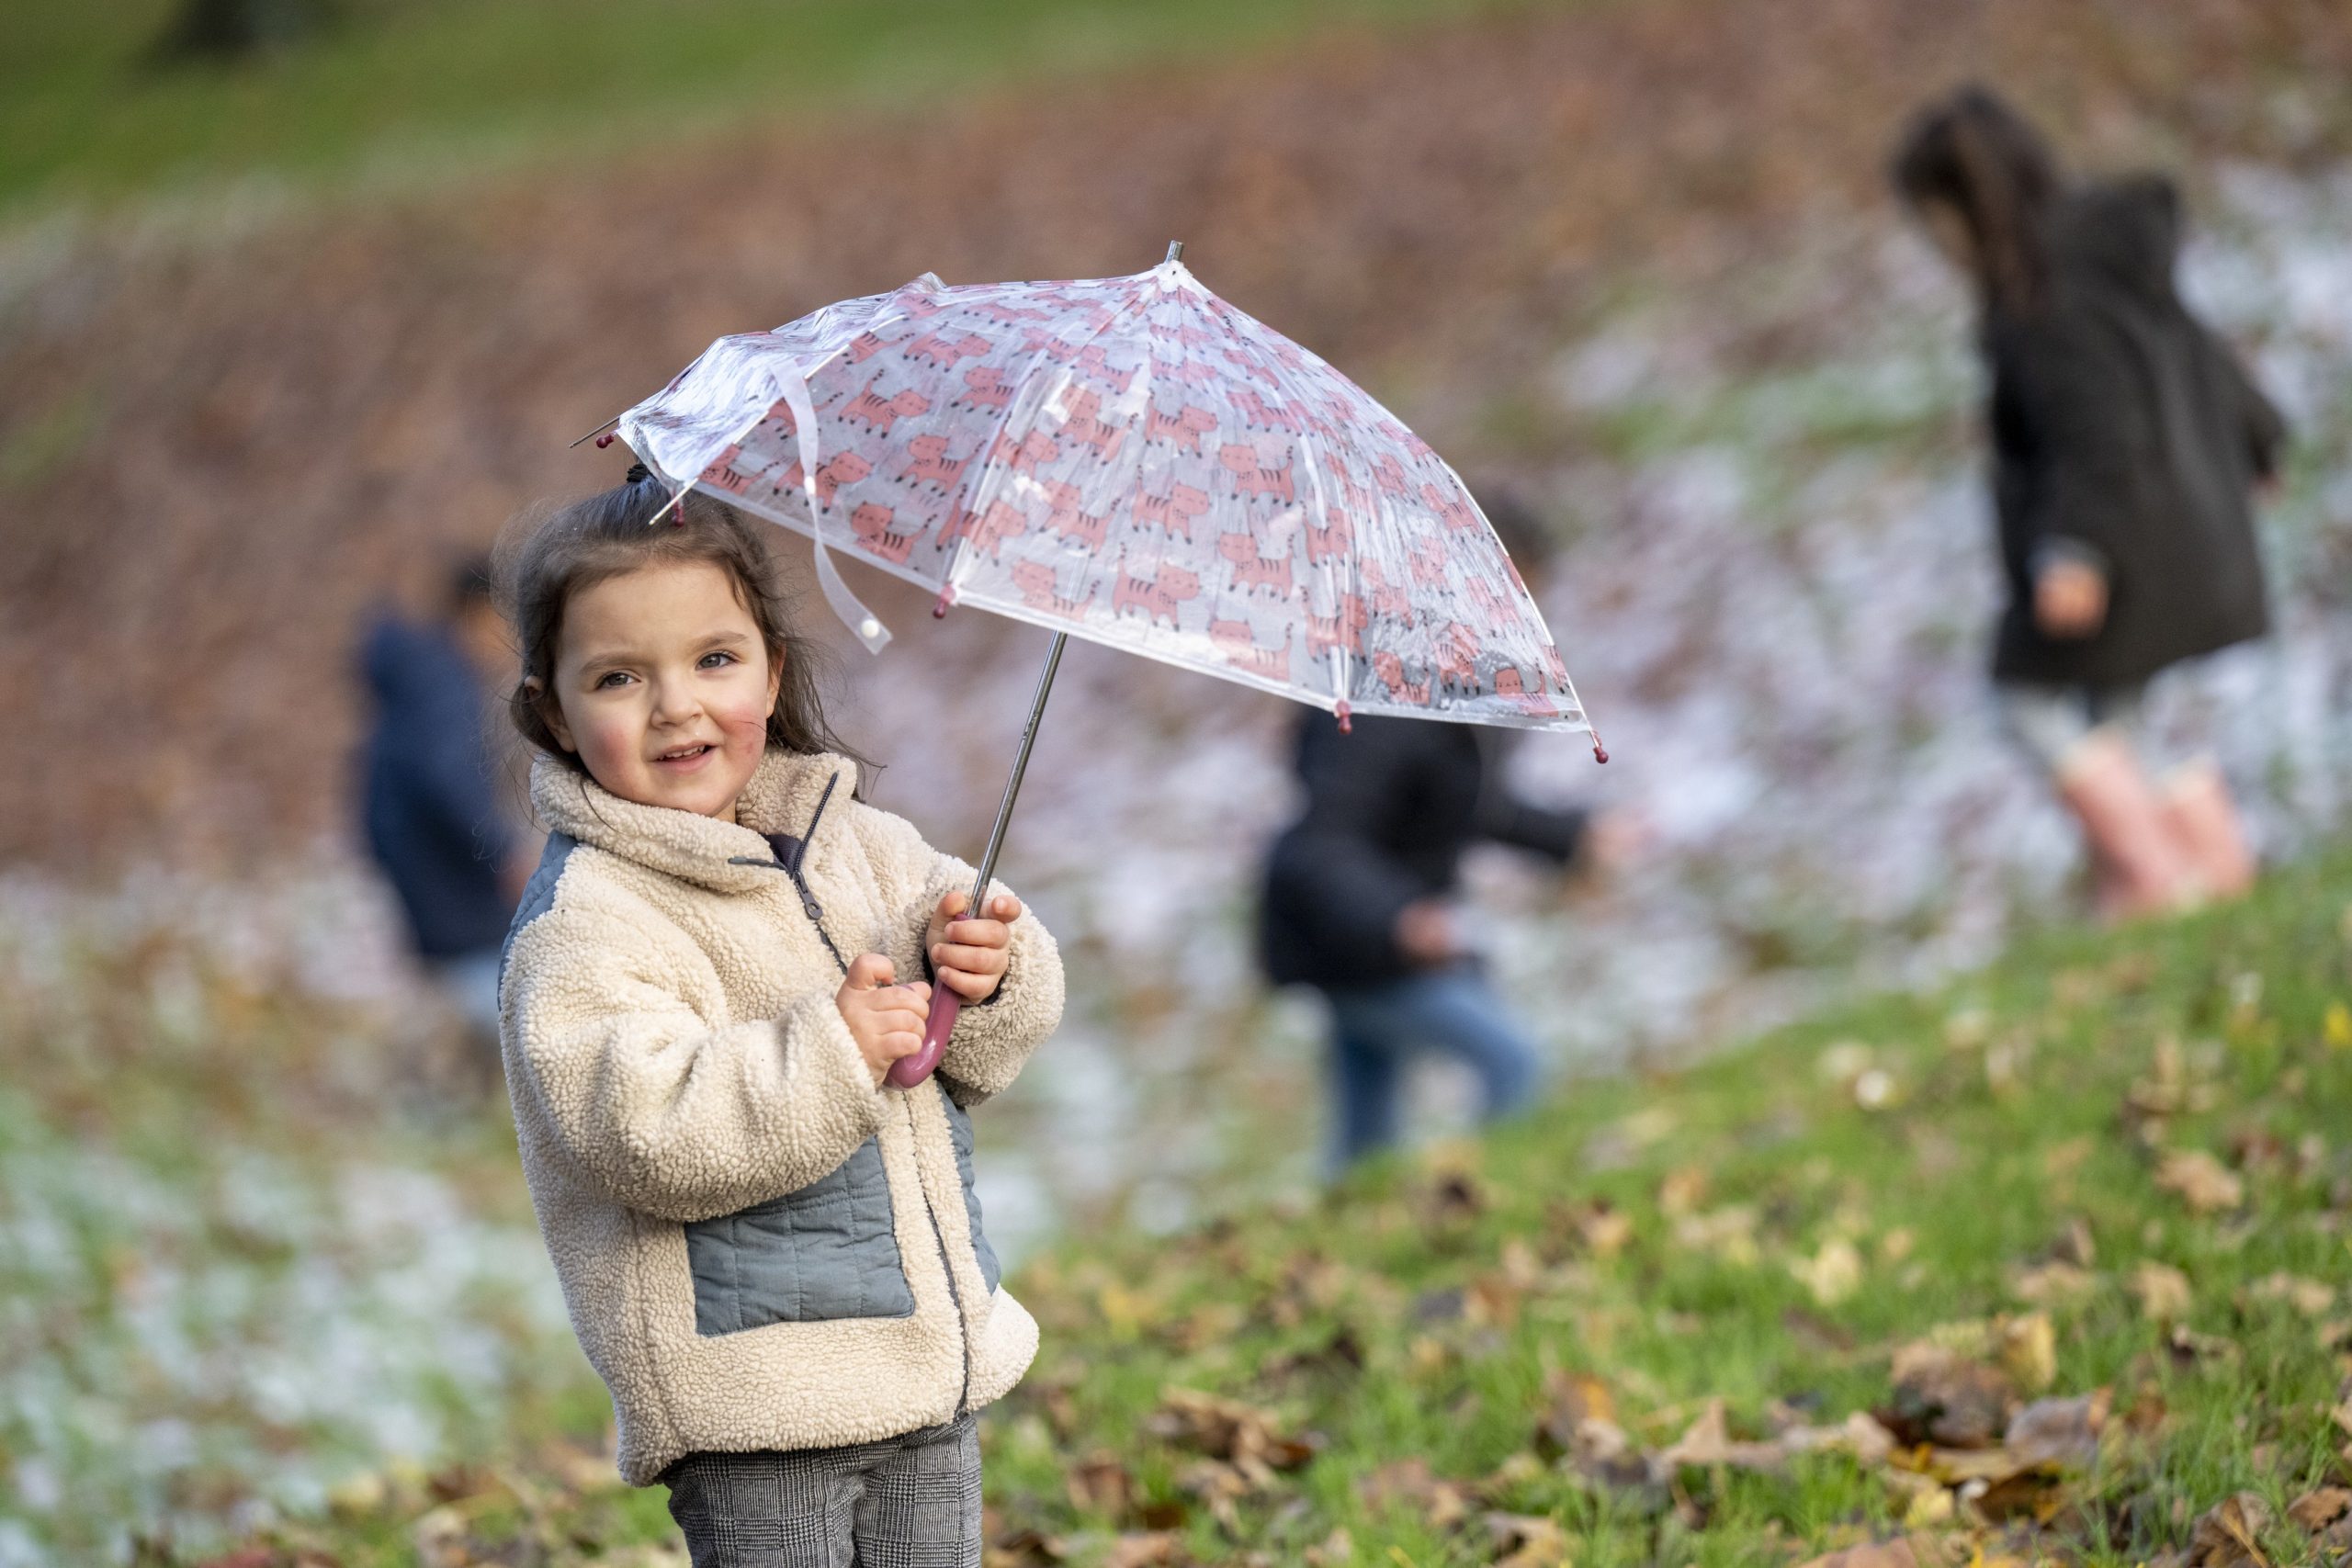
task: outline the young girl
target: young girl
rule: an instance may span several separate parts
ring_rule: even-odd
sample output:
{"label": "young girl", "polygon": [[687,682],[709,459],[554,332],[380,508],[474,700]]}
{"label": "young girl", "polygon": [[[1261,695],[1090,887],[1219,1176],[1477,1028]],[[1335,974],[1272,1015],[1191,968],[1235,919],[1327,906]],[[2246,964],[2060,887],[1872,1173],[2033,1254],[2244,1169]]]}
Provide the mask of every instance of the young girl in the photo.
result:
{"label": "young girl", "polygon": [[2169,181],[2154,176],[2068,183],[2035,130],[1988,92],[1969,88],[1923,112],[1905,133],[1892,171],[1898,192],[1974,287],[1989,384],[1996,513],[2010,599],[1996,635],[1993,676],[2009,730],[2049,770],[2090,840],[2102,909],[2112,917],[2145,914],[2246,889],[2255,867],[2219,767],[2200,757],[2156,782],[2144,773],[2138,719],[2146,682],[2170,664],[2264,634],[2267,622],[2261,567],[2247,502],[2250,490],[2274,476],[2285,426],[2226,348],[2180,301],[2172,280],[2180,231],[2179,201]]}
{"label": "young girl", "polygon": [[[1059,1020],[1064,981],[1055,944],[1011,896],[992,887],[985,919],[963,919],[972,872],[858,796],[858,772],[820,716],[806,644],[787,627],[757,525],[699,495],[653,522],[669,496],[639,468],[622,486],[557,513],[503,547],[501,579],[523,656],[512,716],[537,750],[531,795],[552,836],[508,935],[502,978],[503,1049],[526,1178],[578,1337],[616,1402],[621,1473],[635,1485],[663,1481],[696,1564],[978,1563],[981,1481],[973,1412],[1009,1391],[1035,1354],[1036,1324],[1000,1285],[973,1187],[969,1106],[1003,1090]],[[919,1048],[930,992],[925,975],[967,1002],[933,1077],[910,1091],[883,1087],[890,1064]]]}

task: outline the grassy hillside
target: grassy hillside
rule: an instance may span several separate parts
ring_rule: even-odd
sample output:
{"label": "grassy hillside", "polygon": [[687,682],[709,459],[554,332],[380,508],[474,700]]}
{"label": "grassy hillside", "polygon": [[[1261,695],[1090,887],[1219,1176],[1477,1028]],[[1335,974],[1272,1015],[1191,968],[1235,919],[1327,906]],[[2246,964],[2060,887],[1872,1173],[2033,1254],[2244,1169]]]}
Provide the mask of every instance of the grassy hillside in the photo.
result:
{"label": "grassy hillside", "polygon": [[74,8],[9,1],[0,11],[10,47],[0,58],[0,211],[260,178],[317,184],[364,174],[477,170],[486,158],[578,162],[635,142],[744,119],[811,118],[843,109],[927,108],[940,99],[1020,80],[1049,95],[1066,75],[1153,60],[1171,62],[1248,51],[1318,25],[1456,17],[1496,0],[998,0],[952,6],[919,0],[594,0],[580,5],[550,0],[357,0],[330,8],[334,26],[243,66],[158,68],[151,48],[175,6],[166,0]]}
{"label": "grassy hillside", "polygon": [[[2346,1409],[2337,1403],[2352,1328],[2342,1291],[2352,1157],[2342,1133],[2352,1107],[2352,856],[2274,875],[2251,904],[2171,926],[2048,937],[1945,994],[1863,1003],[1672,1077],[1587,1085],[1489,1142],[1376,1172],[1309,1212],[1256,1213],[1180,1238],[1081,1248],[1033,1263],[1013,1284],[1046,1325],[1038,1366],[988,1423],[994,1562],[1430,1564],[1758,1563],[1890,1541],[1845,1563],[2332,1562],[2323,1531],[2345,1511]],[[593,1457],[553,1438],[497,1465],[360,1483],[340,1521],[277,1539],[348,1562],[586,1562],[604,1552],[662,1556],[661,1496],[612,1488]]]}

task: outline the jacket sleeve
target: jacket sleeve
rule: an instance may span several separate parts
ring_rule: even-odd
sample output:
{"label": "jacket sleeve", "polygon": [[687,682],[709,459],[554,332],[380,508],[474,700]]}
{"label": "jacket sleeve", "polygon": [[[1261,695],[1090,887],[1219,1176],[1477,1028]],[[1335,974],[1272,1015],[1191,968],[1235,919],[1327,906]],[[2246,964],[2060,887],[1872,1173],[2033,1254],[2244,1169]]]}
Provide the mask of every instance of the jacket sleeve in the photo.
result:
{"label": "jacket sleeve", "polygon": [[1474,824],[1480,838],[1539,853],[1563,864],[1574,860],[1581,845],[1589,817],[1584,810],[1547,808],[1524,802],[1503,789],[1493,788],[1479,802]]}
{"label": "jacket sleeve", "polygon": [[2119,362],[2117,344],[2105,328],[2082,311],[2057,310],[2011,328],[2000,367],[2030,435],[2031,482],[2022,517],[2024,554],[2032,570],[2062,555],[2112,572],[2112,564],[2127,557],[2133,502],[2147,454],[2120,412],[2129,407],[2130,368]]}
{"label": "jacket sleeve", "polygon": [[[938,1069],[959,1104],[976,1104],[1010,1088],[1029,1056],[1057,1028],[1065,1004],[1064,973],[1057,944],[1034,910],[1026,908],[1012,927],[1007,972],[987,1002],[964,1004],[944,1050]],[[888,812],[861,806],[857,819],[878,885],[925,977],[932,974],[923,941],[933,913],[948,892],[969,892],[977,869],[930,846],[910,822]],[[1013,891],[993,879],[988,890],[989,898]]]}
{"label": "jacket sleeve", "polygon": [[1384,847],[1379,829],[1400,798],[1409,794],[1425,752],[1406,720],[1393,727],[1361,726],[1359,736],[1343,738],[1329,726],[1310,724],[1300,743],[1299,770],[1306,798],[1303,816],[1277,842],[1268,866],[1267,896],[1296,927],[1313,931],[1317,947],[1362,953],[1367,968],[1397,969],[1405,962],[1395,947],[1395,925],[1401,911],[1423,894],[1420,885]]}
{"label": "jacket sleeve", "polygon": [[728,1213],[808,1185],[833,1170],[881,1127],[881,1098],[828,987],[797,998],[776,1018],[713,1028],[690,998],[703,957],[682,940],[608,909],[560,905],[518,931],[510,953],[505,991],[514,1093],[536,1105],[579,1171],[622,1204],[683,1224]]}

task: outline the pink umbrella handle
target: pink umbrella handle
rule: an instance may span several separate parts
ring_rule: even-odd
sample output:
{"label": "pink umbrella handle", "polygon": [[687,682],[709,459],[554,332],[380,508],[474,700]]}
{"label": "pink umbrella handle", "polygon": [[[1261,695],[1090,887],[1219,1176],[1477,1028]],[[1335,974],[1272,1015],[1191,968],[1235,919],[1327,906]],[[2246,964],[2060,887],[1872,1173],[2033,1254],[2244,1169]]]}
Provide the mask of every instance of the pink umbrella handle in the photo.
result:
{"label": "pink umbrella handle", "polygon": [[925,1080],[936,1067],[960,1011],[961,997],[944,985],[935,985],[922,1044],[917,1052],[893,1062],[887,1081],[900,1089],[912,1089]]}

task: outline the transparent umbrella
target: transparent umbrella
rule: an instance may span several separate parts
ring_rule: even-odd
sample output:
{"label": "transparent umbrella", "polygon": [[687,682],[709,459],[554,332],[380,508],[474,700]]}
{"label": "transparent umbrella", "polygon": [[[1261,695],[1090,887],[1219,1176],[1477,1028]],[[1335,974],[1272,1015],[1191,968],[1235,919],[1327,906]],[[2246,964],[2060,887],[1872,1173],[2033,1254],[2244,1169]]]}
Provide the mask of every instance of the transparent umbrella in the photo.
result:
{"label": "transparent umbrella", "polygon": [[[879,652],[891,635],[841,579],[835,550],[935,591],[935,614],[967,605],[1047,627],[1055,634],[972,897],[979,908],[1066,639],[1076,636],[1323,707],[1340,721],[1365,713],[1592,733],[1554,642],[1519,573],[1456,473],[1396,417],[1328,363],[1210,293],[1183,265],[1178,244],[1160,266],[1128,277],[949,287],[929,274],[892,292],[832,304],[775,331],[721,338],[661,391],[619,416],[618,435],[681,496],[696,488],[811,537],[825,596],[867,649]],[[956,998],[939,987],[924,1050],[899,1063],[893,1080],[910,1085],[929,1074],[956,1013]]]}

